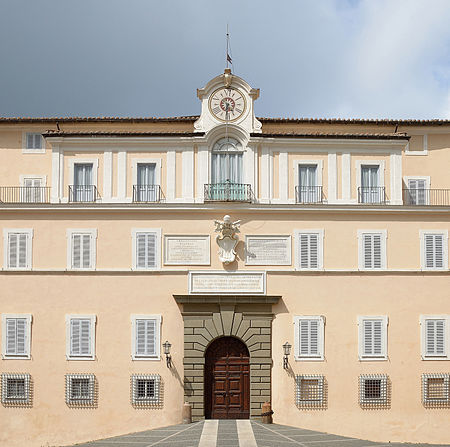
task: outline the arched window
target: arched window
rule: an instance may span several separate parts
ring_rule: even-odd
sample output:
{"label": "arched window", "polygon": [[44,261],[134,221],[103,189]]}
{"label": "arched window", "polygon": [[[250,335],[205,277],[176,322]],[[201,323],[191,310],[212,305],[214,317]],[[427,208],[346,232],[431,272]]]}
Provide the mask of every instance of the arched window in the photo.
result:
{"label": "arched window", "polygon": [[228,182],[235,184],[239,184],[242,183],[243,177],[243,151],[241,143],[236,139],[229,137],[225,137],[218,140],[214,145],[212,149],[211,168],[211,184],[218,184]]}

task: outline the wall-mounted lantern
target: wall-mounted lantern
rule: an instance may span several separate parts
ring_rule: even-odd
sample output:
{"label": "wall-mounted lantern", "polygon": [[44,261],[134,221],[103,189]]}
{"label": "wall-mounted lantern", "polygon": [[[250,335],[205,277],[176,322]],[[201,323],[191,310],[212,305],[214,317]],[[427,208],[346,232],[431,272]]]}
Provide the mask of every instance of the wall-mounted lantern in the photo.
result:
{"label": "wall-mounted lantern", "polygon": [[170,352],[171,344],[166,340],[164,344],[163,343],[164,353],[166,357],[166,364],[169,369],[171,366],[171,357]]}
{"label": "wall-mounted lantern", "polygon": [[286,369],[288,368],[288,357],[290,354],[291,348],[292,346],[287,341],[283,346],[284,355],[283,360],[283,368]]}

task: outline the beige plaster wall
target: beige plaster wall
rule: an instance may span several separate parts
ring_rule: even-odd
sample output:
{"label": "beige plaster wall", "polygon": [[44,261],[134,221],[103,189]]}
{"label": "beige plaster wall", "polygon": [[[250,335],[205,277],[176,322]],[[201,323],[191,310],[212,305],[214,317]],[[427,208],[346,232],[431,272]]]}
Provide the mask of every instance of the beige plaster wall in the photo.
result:
{"label": "beige plaster wall", "polygon": [[[97,254],[97,269],[111,269],[130,270],[132,265],[132,240],[131,233],[133,228],[161,228],[163,234],[174,234],[211,235],[211,266],[194,266],[199,269],[206,268],[221,269],[222,265],[216,255],[218,249],[213,230],[213,220],[223,218],[223,212],[203,213],[195,216],[188,212],[182,214],[147,210],[142,212],[113,213],[109,212],[92,212],[24,213],[20,215],[4,212],[0,228],[0,233],[5,228],[34,228],[32,269],[66,269],[67,261],[67,229],[77,229],[96,228],[98,233],[96,246]],[[358,270],[358,249],[357,230],[387,230],[386,250],[387,254],[387,268],[397,270],[407,269],[420,270],[420,230],[446,230],[450,232],[450,224],[445,214],[428,214],[417,215],[412,218],[402,214],[385,215],[364,213],[341,214],[325,213],[302,213],[280,216],[268,213],[259,215],[248,214],[241,212],[230,212],[233,219],[242,219],[240,241],[237,247],[240,268],[252,270],[255,266],[245,266],[245,235],[294,235],[295,230],[324,229],[324,270]],[[295,267],[271,266],[266,268],[283,270]],[[3,238],[0,238],[0,253],[3,253]],[[162,266],[166,269],[179,269],[179,266]],[[232,270],[237,266],[233,264],[226,268]],[[292,237],[292,253],[294,253],[294,238]],[[0,265],[5,266],[3,255]]]}
{"label": "beige plaster wall", "polygon": [[[450,373],[450,361],[422,361],[420,355],[420,341],[419,318],[421,314],[448,314],[450,310],[448,302],[450,285],[450,278],[448,274],[426,277],[420,274],[411,276],[397,275],[368,276],[360,275],[312,275],[294,278],[288,275],[269,275],[268,294],[282,294],[283,299],[274,309],[272,349],[273,355],[272,386],[272,398],[274,413],[274,422],[381,442],[396,441],[435,443],[450,443],[450,434],[448,429],[449,409],[425,409],[421,402],[421,373]],[[286,371],[282,366],[282,345],[287,341],[294,345],[293,315],[321,315],[325,317],[325,361],[295,361],[292,354],[289,359],[290,369]],[[358,334],[357,315],[388,315],[388,361],[358,361]],[[328,407],[324,410],[310,410],[298,409],[294,402],[295,383],[293,378],[297,374],[324,374],[328,387]],[[362,409],[358,403],[358,375],[368,373],[387,374],[392,384],[390,409]]]}

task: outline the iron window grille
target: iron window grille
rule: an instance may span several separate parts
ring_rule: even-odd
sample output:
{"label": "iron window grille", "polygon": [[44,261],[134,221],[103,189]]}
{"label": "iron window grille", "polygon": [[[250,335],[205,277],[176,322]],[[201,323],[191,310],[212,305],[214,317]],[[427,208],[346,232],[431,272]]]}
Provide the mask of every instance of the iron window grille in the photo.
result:
{"label": "iron window grille", "polygon": [[359,375],[359,402],[362,407],[386,407],[389,405],[388,386],[388,376],[380,374]]}
{"label": "iron window grille", "polygon": [[316,408],[324,406],[324,375],[296,375],[296,405],[301,408]]}
{"label": "iron window grille", "polygon": [[131,386],[132,404],[137,406],[142,405],[156,405],[160,404],[160,397],[161,379],[160,375],[156,374],[145,375],[143,374],[137,374],[131,376]]}
{"label": "iron window grille", "polygon": [[91,374],[66,374],[66,403],[70,406],[93,406],[95,403],[95,375]]}
{"label": "iron window grille", "polygon": [[427,373],[422,375],[422,401],[425,406],[450,406],[450,391],[449,386],[450,378],[450,374],[444,373]]}
{"label": "iron window grille", "polygon": [[2,403],[8,405],[27,405],[31,403],[31,378],[30,374],[3,373],[1,376],[2,390]]}

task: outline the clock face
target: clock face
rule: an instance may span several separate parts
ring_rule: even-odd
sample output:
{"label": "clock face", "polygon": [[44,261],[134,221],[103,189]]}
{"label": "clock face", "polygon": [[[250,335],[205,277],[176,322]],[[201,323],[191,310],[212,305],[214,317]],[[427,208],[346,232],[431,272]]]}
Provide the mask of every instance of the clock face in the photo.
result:
{"label": "clock face", "polygon": [[230,87],[218,88],[210,97],[209,102],[209,109],[213,116],[217,119],[224,122],[232,122],[238,120],[244,113],[246,109],[246,102],[245,98],[239,90]]}

